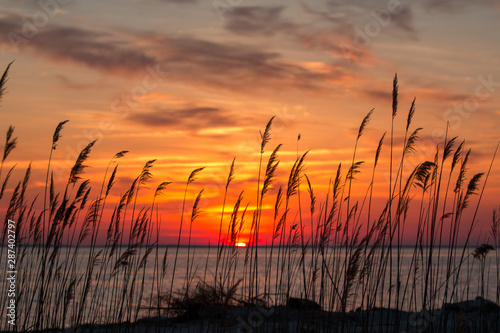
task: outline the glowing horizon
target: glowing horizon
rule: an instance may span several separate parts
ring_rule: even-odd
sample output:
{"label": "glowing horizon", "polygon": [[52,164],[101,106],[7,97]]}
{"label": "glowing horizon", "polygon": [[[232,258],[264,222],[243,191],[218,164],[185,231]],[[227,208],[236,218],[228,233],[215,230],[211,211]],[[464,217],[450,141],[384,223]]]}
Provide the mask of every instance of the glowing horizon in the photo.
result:
{"label": "glowing horizon", "polygon": [[[488,1],[474,3],[447,1],[401,2],[398,8],[391,7],[391,1],[361,1],[355,4],[314,1],[309,2],[257,1],[220,9],[210,2],[154,0],[146,3],[129,1],[117,11],[117,2],[70,2],[56,0],[57,8],[30,2],[2,3],[0,47],[1,70],[14,60],[0,107],[3,134],[12,123],[19,144],[3,165],[2,182],[9,169],[16,165],[3,200],[7,200],[31,163],[30,199],[43,194],[52,135],[59,122],[68,119],[50,163],[57,190],[62,191],[79,152],[91,141],[95,140],[82,180],[91,179],[92,199],[97,198],[107,167],[115,153],[126,149],[131,152],[111,165],[108,175],[118,165],[116,182],[108,196],[104,220],[111,218],[114,209],[148,160],[157,159],[150,171],[154,177],[145,183],[137,198],[138,207],[151,208],[155,188],[163,181],[173,182],[154,199],[161,222],[160,237],[161,244],[176,244],[186,181],[192,170],[205,167],[187,189],[182,243],[187,235],[193,204],[201,189],[200,213],[193,222],[192,244],[217,244],[222,211],[223,240],[239,193],[244,191],[239,213],[247,206],[246,216],[239,241],[249,244],[252,215],[257,208],[257,183],[260,159],[260,134],[271,117],[275,117],[263,156],[260,189],[268,158],[275,147],[281,144],[275,181],[263,201],[260,246],[272,241],[274,205],[279,186],[287,187],[288,176],[297,156],[308,151],[304,168],[317,198],[317,215],[340,163],[344,179],[351,162],[359,127],[366,114],[374,107],[374,112],[358,143],[355,162],[364,161],[353,183],[350,202],[362,204],[370,185],[375,152],[381,136],[387,132],[374,177],[372,222],[377,218],[388,198],[393,73],[399,78],[399,107],[394,122],[394,166],[392,177],[396,177],[410,104],[416,97],[416,111],[408,133],[422,126],[414,151],[405,158],[403,174],[406,178],[420,162],[433,159],[437,145],[442,152],[446,131],[448,140],[457,136],[455,148],[465,139],[464,152],[471,149],[466,182],[476,173],[488,171],[499,138],[500,114],[500,63],[496,41],[499,5]],[[499,206],[500,178],[497,160],[491,170],[478,214],[473,240],[487,239],[492,210]],[[300,184],[301,214],[305,235],[311,235],[308,186],[303,177]],[[410,211],[405,238],[410,244],[417,224],[414,210]],[[299,223],[298,195],[291,198],[290,224]],[[234,178],[223,201],[227,178],[233,157],[235,162]],[[473,196],[464,219],[471,219],[479,196]],[[413,206],[419,207],[420,191],[412,189]],[[43,204],[38,200],[35,206],[40,211]],[[367,214],[366,202],[361,219]],[[455,168],[451,183],[458,175]],[[479,193],[486,178],[481,179]]]}

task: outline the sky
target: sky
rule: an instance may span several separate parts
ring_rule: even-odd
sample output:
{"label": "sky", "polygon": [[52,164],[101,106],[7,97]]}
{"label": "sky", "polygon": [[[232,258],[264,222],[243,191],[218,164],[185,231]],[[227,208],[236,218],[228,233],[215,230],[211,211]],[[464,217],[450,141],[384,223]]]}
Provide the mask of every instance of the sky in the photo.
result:
{"label": "sky", "polygon": [[[241,190],[250,214],[254,208],[260,155],[260,133],[274,115],[271,138],[265,150],[264,165],[275,146],[282,144],[276,181],[263,203],[262,239],[267,239],[272,229],[272,215],[277,188],[284,185],[297,155],[308,151],[304,171],[310,180],[319,204],[323,201],[340,162],[347,171],[362,118],[373,108],[375,112],[358,143],[356,161],[364,161],[351,196],[361,201],[369,185],[375,150],[383,133],[391,130],[393,77],[397,72],[399,83],[399,108],[394,124],[394,149],[400,152],[404,137],[407,114],[414,97],[416,109],[410,131],[422,126],[415,152],[408,157],[403,174],[407,176],[420,162],[433,158],[437,145],[442,148],[446,131],[472,151],[467,176],[487,171],[500,136],[500,46],[498,38],[500,5],[494,0],[467,1],[463,0],[288,1],[226,0],[128,0],[82,1],[60,0],[19,1],[7,0],[0,4],[0,64],[3,69],[13,60],[6,92],[0,104],[1,129],[4,133],[13,124],[19,142],[3,168],[17,164],[14,174],[20,180],[26,167],[32,162],[31,194],[42,193],[53,132],[59,122],[68,119],[53,157],[54,178],[62,188],[79,153],[91,140],[96,140],[83,177],[91,179],[94,189],[99,189],[107,166],[114,154],[125,149],[130,152],[119,161],[117,181],[109,196],[108,215],[148,160],[157,159],[151,170],[153,177],[140,192],[138,203],[150,206],[156,186],[163,181],[172,182],[157,200],[161,221],[161,242],[167,244],[176,241],[186,180],[194,168],[206,167],[188,188],[185,213],[188,218],[195,196],[204,188],[200,214],[193,224],[193,242],[197,244],[216,243],[227,176],[232,161],[235,157],[235,179],[229,186],[224,224]],[[499,205],[500,177],[498,160],[492,169],[480,207],[474,241],[487,237],[492,212]],[[386,139],[374,185],[374,203],[379,211],[386,200],[390,157]],[[407,240],[411,241],[417,222],[409,216]],[[307,192],[302,181],[301,200],[307,212]],[[247,241],[250,221],[240,241]],[[413,199],[418,207],[419,194],[416,190]]]}

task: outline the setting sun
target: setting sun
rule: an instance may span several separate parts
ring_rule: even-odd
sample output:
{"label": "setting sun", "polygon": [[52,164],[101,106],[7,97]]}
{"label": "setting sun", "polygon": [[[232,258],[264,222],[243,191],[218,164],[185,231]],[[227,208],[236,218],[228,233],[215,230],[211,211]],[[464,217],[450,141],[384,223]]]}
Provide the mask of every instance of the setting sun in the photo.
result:
{"label": "setting sun", "polygon": [[247,244],[243,242],[239,242],[235,244],[237,248],[238,247],[246,247],[247,245]]}

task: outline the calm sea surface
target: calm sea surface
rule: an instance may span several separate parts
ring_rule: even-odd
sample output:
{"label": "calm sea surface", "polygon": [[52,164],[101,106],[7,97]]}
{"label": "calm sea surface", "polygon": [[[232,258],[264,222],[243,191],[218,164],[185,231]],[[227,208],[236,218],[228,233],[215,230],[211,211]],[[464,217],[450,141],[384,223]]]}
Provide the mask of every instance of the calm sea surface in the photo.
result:
{"label": "calm sea surface", "polygon": [[[92,250],[95,260],[89,265],[90,248],[83,247],[73,257],[73,248],[63,246],[53,267],[47,294],[53,304],[57,304],[57,299],[67,296],[71,279],[75,281],[74,296],[68,302],[66,322],[74,320],[82,298],[87,298],[86,306],[82,309],[84,319],[97,315],[114,320],[154,315],[149,308],[157,307],[158,294],[167,295],[172,283],[174,293],[186,287],[186,276],[189,264],[189,287],[192,291],[201,280],[212,285],[217,263],[217,249],[205,247],[180,248],[173,275],[176,247],[159,247],[157,256],[155,247],[145,260],[146,248],[140,248],[129,257],[122,255],[128,248],[120,247],[110,256],[110,248],[99,247]],[[301,248],[296,248],[284,255],[277,249],[263,247],[258,249],[257,275],[259,288],[257,296],[270,295],[265,300],[271,304],[283,302],[287,294],[291,296],[313,298],[322,304],[323,308],[336,310],[345,286],[344,275],[346,264],[346,249],[327,247],[324,259],[318,255],[314,261],[311,249],[306,250],[303,265]],[[423,287],[430,253],[428,248],[419,249],[416,261],[414,247],[404,247],[398,256],[395,249],[392,256],[392,272],[388,255],[385,275],[384,279],[359,275],[367,263],[362,260],[358,262],[356,278],[349,291],[348,310],[367,305],[362,295],[372,295],[374,300],[373,306],[387,306],[391,294],[391,304],[399,303],[406,311],[421,307],[424,296]],[[454,301],[472,299],[481,295],[498,303],[499,292],[498,255],[494,250],[482,261],[471,257],[474,248],[466,248],[463,262],[459,271],[462,249],[458,249],[451,264],[448,268],[448,251],[434,249],[432,256],[432,268],[428,282],[433,286],[426,299],[440,308],[446,292],[448,302],[453,292]],[[33,251],[31,247],[26,247],[24,252],[18,248],[16,268],[17,323],[33,320],[38,299],[34,294],[33,286],[40,276],[42,257]],[[235,297],[245,298],[249,291],[249,262],[247,248],[229,249],[217,272],[229,272],[224,283],[226,288],[239,282]],[[8,293],[9,288],[6,247],[4,247],[0,263],[7,275],[0,283],[0,303],[2,309],[6,309],[9,300]],[[376,272],[384,266],[379,253],[371,259],[372,272]],[[126,298],[123,309],[117,309],[116,305],[122,297]],[[6,329],[6,316],[2,315],[1,327]],[[92,280],[85,279],[92,265]],[[123,285],[127,285],[127,295],[123,296]],[[85,295],[85,280],[90,284]],[[323,280],[323,295],[319,294]],[[307,281],[304,288],[304,269]],[[137,314],[128,309],[139,309]],[[65,307],[58,305],[60,312]],[[51,268],[47,263],[46,270]],[[160,284],[157,278],[160,274]]]}

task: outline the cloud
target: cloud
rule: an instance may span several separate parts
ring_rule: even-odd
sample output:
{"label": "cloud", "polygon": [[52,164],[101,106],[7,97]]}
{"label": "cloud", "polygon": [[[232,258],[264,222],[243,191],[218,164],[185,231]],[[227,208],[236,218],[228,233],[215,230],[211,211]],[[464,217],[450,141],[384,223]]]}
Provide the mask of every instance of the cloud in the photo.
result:
{"label": "cloud", "polygon": [[[297,43],[309,50],[318,50],[326,52],[345,63],[345,57],[356,63],[372,62],[373,56],[369,47],[360,47],[355,43],[360,30],[364,30],[366,24],[374,24],[379,25],[382,33],[398,38],[411,38],[416,39],[416,32],[413,26],[413,14],[410,7],[403,7],[398,14],[391,15],[388,11],[376,11],[371,8],[380,8],[369,2],[362,2],[355,5],[348,5],[344,3],[330,3],[327,9],[316,9],[300,1],[301,8],[309,17],[308,21],[300,23],[287,19],[284,14],[286,8],[282,6],[240,6],[226,14],[224,28],[234,34],[255,37],[271,37],[275,36],[284,37],[277,42],[287,41]],[[387,21],[387,25],[380,26],[380,18]],[[383,16],[389,14],[388,18]]]}
{"label": "cloud", "polygon": [[381,23],[377,19],[377,15],[383,18],[384,24],[387,20],[387,26],[381,26],[387,33],[393,33],[398,30],[408,33],[403,37],[413,36],[417,33],[413,25],[413,14],[411,4],[407,4],[402,0],[401,5],[397,10],[388,11],[388,1],[357,1],[356,3],[348,4],[344,2],[328,1],[326,10],[320,10],[314,9],[301,2],[304,11],[310,14],[322,19],[336,24],[341,23],[344,27],[351,27],[352,30],[356,26],[361,28],[369,22],[374,22]]}
{"label": "cloud", "polygon": [[391,19],[389,24],[393,24],[399,29],[404,32],[408,32],[410,36],[415,37],[416,37],[416,31],[413,25],[414,24],[413,13],[410,7],[403,7],[401,11],[397,14],[391,15],[390,18]]}
{"label": "cloud", "polygon": [[250,46],[239,44],[226,44],[213,42],[187,37],[165,37],[161,43],[160,50],[166,63],[172,70],[173,76],[177,78],[189,78],[198,81],[203,81],[213,87],[225,88],[238,91],[247,90],[256,91],[279,85],[283,87],[294,87],[299,89],[318,90],[325,88],[325,83],[330,79],[329,75],[339,75],[339,73],[318,73],[310,70],[296,63],[283,60],[280,54],[275,52],[265,52]]}
{"label": "cloud", "polygon": [[424,8],[430,11],[443,12],[451,13],[460,12],[466,10],[468,6],[477,5],[495,8],[500,9],[500,5],[497,0],[477,0],[473,1],[463,0],[426,0],[422,2]]}
{"label": "cloud", "polygon": [[109,72],[116,72],[120,71],[133,72],[144,69],[148,65],[153,65],[158,62],[154,57],[150,56],[107,33],[98,32],[72,27],[50,26],[43,28],[36,28],[30,33],[26,33],[30,29],[21,16],[10,15],[0,19],[0,30],[5,31],[0,37],[0,43],[15,49],[29,48],[34,50],[38,53],[54,60],[65,61],[70,61],[86,65],[92,68]]}
{"label": "cloud", "polygon": [[238,7],[229,13],[227,15],[225,29],[237,34],[248,35],[268,35],[266,36],[273,35],[279,32],[289,33],[291,30],[295,30],[300,27],[297,24],[287,21],[282,18],[283,6],[273,6],[271,7],[255,6],[250,7]]}
{"label": "cloud", "polygon": [[398,39],[417,39],[417,31],[414,26],[414,17],[411,5],[401,1],[402,5],[396,10],[389,11],[387,1],[368,1],[357,1],[354,3],[348,3],[341,1],[327,1],[325,9],[319,9],[313,8],[303,2],[300,3],[304,11],[316,18],[317,21],[329,22],[337,28],[335,30],[338,35],[342,35],[349,39],[352,45],[355,39],[359,35],[360,31],[366,34],[366,30],[373,30],[375,26],[380,32],[373,37],[369,34],[372,40],[380,35],[384,35],[391,36]]}
{"label": "cloud", "polygon": [[[284,60],[279,53],[263,51],[257,47],[236,43],[208,41],[187,36],[155,35],[143,33],[97,31],[81,28],[52,25],[38,31],[32,38],[27,38],[17,47],[31,50],[38,55],[56,62],[64,61],[86,66],[102,73],[109,73],[127,76],[144,74],[148,66],[153,67],[159,65],[171,73],[172,81],[206,86],[213,88],[234,91],[267,91],[276,86],[317,91],[324,89],[332,82],[341,78],[343,73],[338,69],[329,73],[318,73],[291,61]],[[0,30],[8,32],[0,36],[0,45],[11,47],[9,32],[23,38],[23,18],[15,15],[6,15],[0,19]]]}
{"label": "cloud", "polygon": [[136,123],[150,127],[160,127],[164,128],[173,127],[177,128],[182,127],[188,130],[194,131],[203,128],[208,128],[216,126],[234,126],[236,117],[231,117],[230,113],[221,109],[213,107],[190,107],[188,106],[180,109],[158,108],[151,112],[133,113],[128,119]]}
{"label": "cloud", "polygon": [[383,101],[387,102],[392,100],[392,92],[385,90],[366,89],[368,90],[363,91],[362,93],[371,100]]}
{"label": "cloud", "polygon": [[[309,50],[320,50],[331,54],[336,57],[344,57],[345,53],[341,43],[347,44],[352,43],[355,34],[352,26],[348,25],[344,19],[340,18],[325,18],[324,13],[317,12],[304,5],[303,6],[304,10],[315,17],[313,23],[297,23],[285,18],[283,14],[285,8],[282,6],[241,6],[226,14],[226,21],[224,28],[234,34],[247,36],[268,38],[271,36],[285,37],[285,41],[297,43]],[[371,57],[370,53],[368,49],[362,49],[357,56],[358,59],[367,59]],[[316,25],[318,22],[324,24]]]}

